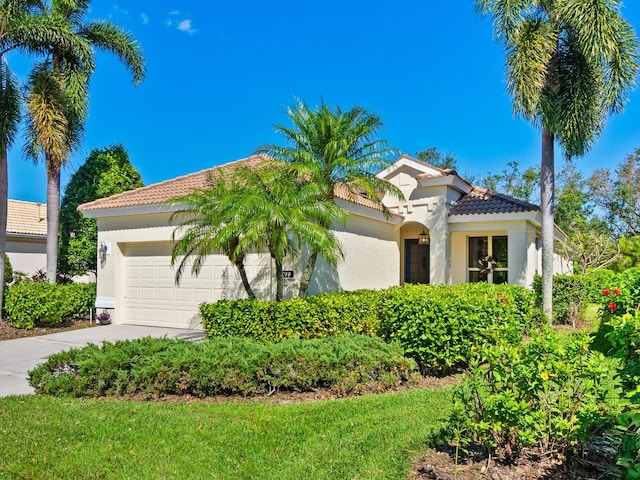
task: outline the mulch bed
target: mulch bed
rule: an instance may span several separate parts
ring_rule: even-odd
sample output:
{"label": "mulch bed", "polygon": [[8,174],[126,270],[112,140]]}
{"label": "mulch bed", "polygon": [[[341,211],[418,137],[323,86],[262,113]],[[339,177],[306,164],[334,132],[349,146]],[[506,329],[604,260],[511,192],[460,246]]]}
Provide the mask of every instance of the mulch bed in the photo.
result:
{"label": "mulch bed", "polygon": [[32,329],[21,329],[13,327],[12,325],[5,321],[0,321],[0,341],[45,335],[71,330],[96,327],[96,323],[89,323],[89,320],[82,319],[73,321],[67,321],[55,327],[36,327]]}
{"label": "mulch bed", "polygon": [[488,459],[481,451],[480,447],[471,448],[468,456],[460,452],[457,464],[456,462],[455,448],[447,445],[443,448],[429,449],[413,462],[409,480],[602,480],[616,478],[615,449],[607,438],[599,437],[582,451],[567,457],[558,454],[544,452],[534,449],[527,449],[515,463],[506,464],[494,459]]}

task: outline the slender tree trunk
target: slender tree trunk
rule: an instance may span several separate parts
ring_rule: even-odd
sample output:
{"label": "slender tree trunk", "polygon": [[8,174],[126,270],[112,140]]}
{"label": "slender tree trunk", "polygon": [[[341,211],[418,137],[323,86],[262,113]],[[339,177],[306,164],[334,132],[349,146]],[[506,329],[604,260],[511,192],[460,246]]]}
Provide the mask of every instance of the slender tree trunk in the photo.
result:
{"label": "slender tree trunk", "polygon": [[57,256],[58,240],[59,218],[60,190],[60,169],[55,167],[52,163],[49,158],[46,158],[47,166],[47,238],[46,245],[47,267],[46,271],[47,275],[47,281],[50,283],[55,283],[57,274]]}
{"label": "slender tree trunk", "polygon": [[8,181],[7,150],[5,147],[0,153],[0,321],[3,317],[4,281],[5,262],[6,246],[7,214],[8,192]]}
{"label": "slender tree trunk", "polygon": [[278,302],[283,300],[284,283],[283,272],[283,266],[280,261],[276,260],[276,301]]}
{"label": "slender tree trunk", "polygon": [[254,299],[256,298],[255,294],[250,285],[244,264],[243,260],[239,260],[234,263],[240,275],[242,283],[247,294],[250,299]]}
{"label": "slender tree trunk", "polygon": [[542,243],[542,296],[543,310],[550,324],[552,323],[553,270],[554,256],[554,142],[555,138],[553,133],[543,128],[542,139],[542,152],[540,178],[541,186]]}
{"label": "slender tree trunk", "polygon": [[301,276],[298,296],[302,297],[306,296],[312,275],[314,271],[316,262],[317,262],[318,252],[313,250],[310,254],[309,258]]}

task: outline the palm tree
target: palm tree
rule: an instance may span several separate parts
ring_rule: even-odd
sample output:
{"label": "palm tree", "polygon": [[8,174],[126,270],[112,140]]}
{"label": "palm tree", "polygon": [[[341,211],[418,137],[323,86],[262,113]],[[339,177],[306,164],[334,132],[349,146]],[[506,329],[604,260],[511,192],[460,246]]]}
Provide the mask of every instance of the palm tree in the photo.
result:
{"label": "palm tree", "polygon": [[[49,18],[38,14],[37,8],[40,2],[35,0],[0,0],[0,278],[4,277],[6,241],[8,177],[7,162],[8,150],[14,142],[20,118],[20,105],[22,100],[17,82],[9,67],[6,56],[8,52],[15,50],[32,55],[42,54],[50,45],[56,45],[62,51],[83,53],[83,48],[65,28]],[[0,310],[1,312],[4,284],[0,281]]]}
{"label": "palm tree", "polygon": [[[306,103],[299,101],[294,108],[289,108],[286,113],[294,125],[290,128],[280,125],[275,126],[277,132],[284,135],[288,146],[265,145],[257,150],[291,166],[302,179],[307,179],[317,185],[319,189],[318,201],[334,202],[336,187],[343,186],[347,194],[356,198],[363,195],[376,202],[387,212],[380,199],[385,193],[402,199],[401,191],[389,183],[375,176],[375,172],[385,167],[390,163],[386,158],[391,152],[386,141],[376,139],[378,131],[383,125],[380,117],[357,106],[345,112],[339,107],[333,110],[323,103],[316,109],[309,108]],[[306,294],[317,260],[319,251],[312,248],[300,282],[299,291],[300,297]],[[331,224],[319,223],[324,230],[330,228]]]}
{"label": "palm tree", "polygon": [[175,281],[178,286],[190,259],[194,259],[191,270],[192,276],[198,276],[204,262],[209,255],[219,252],[223,253],[237,269],[246,293],[250,299],[257,298],[249,282],[244,262],[246,253],[239,248],[239,242],[241,225],[234,221],[231,213],[236,204],[236,192],[228,172],[221,171],[216,179],[210,178],[211,188],[203,190],[198,190],[183,196],[173,199],[169,203],[169,207],[180,206],[171,216],[171,223],[176,222],[178,225],[172,234],[173,248],[171,262],[172,267],[180,260],[175,275]]}
{"label": "palm tree", "polygon": [[82,23],[90,8],[90,0],[70,0],[63,2],[53,2],[49,5],[41,3],[42,15],[66,27],[84,48],[82,53],[66,51],[53,44],[48,48],[46,59],[35,66],[30,77],[28,99],[28,141],[24,152],[36,161],[43,153],[47,171],[47,278],[49,282],[56,282],[60,192],[60,171],[72,151],[80,145],[88,109],[88,82],[94,68],[94,48],[105,50],[116,55],[132,73],[135,85],[140,83],[145,73],[144,61],[140,46],[130,34],[110,22],[102,21]]}
{"label": "palm tree", "polygon": [[172,266],[182,257],[176,272],[176,283],[179,281],[192,256],[192,275],[198,275],[206,256],[222,251],[238,269],[248,298],[255,298],[244,267],[244,260],[247,253],[254,251],[268,251],[275,264],[276,290],[276,301],[282,300],[284,293],[283,266],[287,258],[295,259],[304,245],[319,251],[334,266],[343,252],[335,236],[320,224],[336,222],[342,219],[341,211],[331,202],[318,201],[318,188],[316,184],[306,181],[301,182],[295,172],[269,163],[255,168],[240,167],[230,172],[220,174],[212,188],[192,193],[174,200],[172,204],[183,205],[182,209],[175,212],[171,217],[180,221],[178,228],[173,232],[172,239],[175,243],[172,255]]}
{"label": "palm tree", "polygon": [[476,8],[481,15],[492,15],[496,37],[505,44],[506,52],[507,87],[512,97],[515,113],[539,126],[542,132],[541,177],[543,308],[550,322],[552,313],[552,286],[554,243],[554,144],[558,140],[567,158],[584,155],[602,131],[607,116],[622,110],[629,90],[634,86],[638,67],[637,38],[631,26],[620,14],[620,2],[616,0],[520,0],[476,0]]}

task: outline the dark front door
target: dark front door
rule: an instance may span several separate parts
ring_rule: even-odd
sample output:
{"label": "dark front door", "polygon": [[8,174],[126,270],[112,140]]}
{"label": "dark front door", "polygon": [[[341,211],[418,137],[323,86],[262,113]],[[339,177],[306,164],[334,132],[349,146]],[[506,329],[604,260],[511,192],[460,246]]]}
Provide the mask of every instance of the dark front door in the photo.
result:
{"label": "dark front door", "polygon": [[405,258],[404,283],[423,284],[428,284],[430,280],[430,255],[429,244],[419,244],[417,239],[405,239]]}

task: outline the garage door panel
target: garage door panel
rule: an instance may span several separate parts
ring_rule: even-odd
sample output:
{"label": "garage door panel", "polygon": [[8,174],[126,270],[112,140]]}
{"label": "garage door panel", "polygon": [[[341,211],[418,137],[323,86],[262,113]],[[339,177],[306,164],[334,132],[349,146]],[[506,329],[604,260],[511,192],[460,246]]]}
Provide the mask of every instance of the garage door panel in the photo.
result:
{"label": "garage door panel", "polygon": [[[171,267],[171,246],[167,244],[127,244],[123,247],[124,257],[124,283],[122,291],[124,295],[123,311],[126,323],[132,323],[192,328],[199,325],[199,305],[203,302],[212,302],[221,299],[245,298],[246,296],[236,268],[222,255],[214,255],[208,258],[197,277],[192,277],[189,265],[185,271],[178,287],[175,283],[175,269]],[[270,259],[257,255],[250,255],[246,262],[247,272],[253,284],[257,276],[264,277],[265,265],[270,265]],[[264,290],[266,285],[255,285],[257,291]]]}

